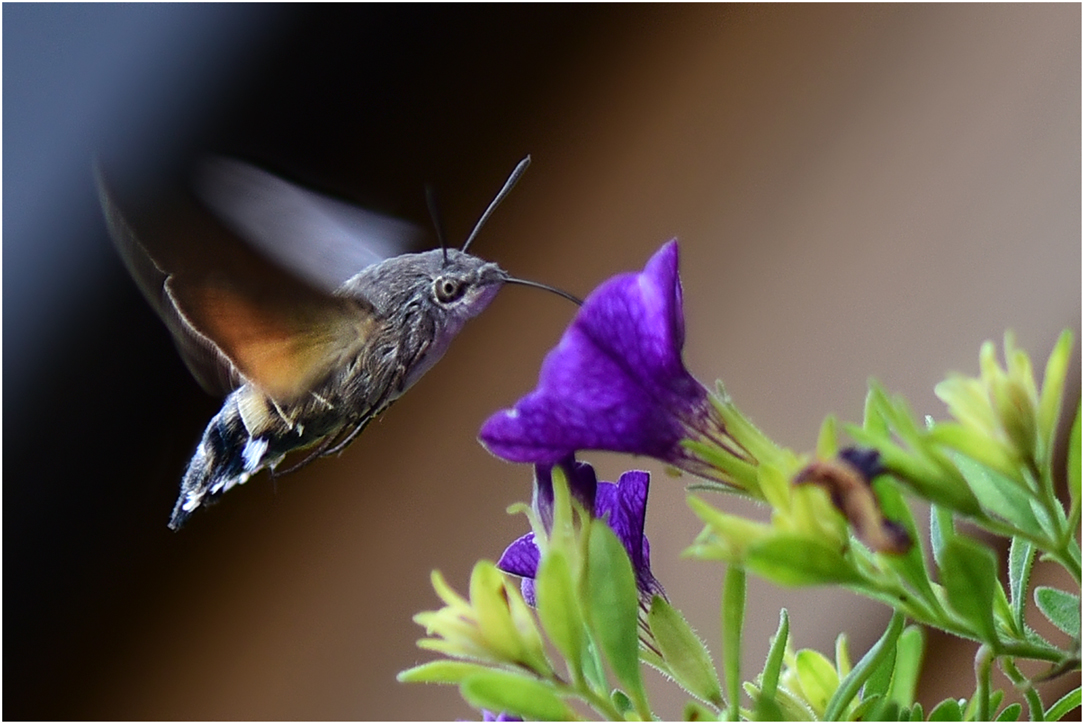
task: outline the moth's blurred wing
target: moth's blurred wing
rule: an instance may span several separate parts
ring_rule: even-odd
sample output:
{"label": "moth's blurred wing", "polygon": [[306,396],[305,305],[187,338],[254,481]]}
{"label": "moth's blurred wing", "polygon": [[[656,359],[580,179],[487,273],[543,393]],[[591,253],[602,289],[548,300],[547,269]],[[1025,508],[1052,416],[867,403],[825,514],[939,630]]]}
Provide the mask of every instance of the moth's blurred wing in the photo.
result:
{"label": "moth's blurred wing", "polygon": [[222,158],[204,160],[197,169],[196,186],[198,195],[224,223],[256,249],[317,287],[332,291],[365,267],[407,252],[419,250],[423,233],[413,224],[371,212],[299,187],[243,162]]}
{"label": "moth's blurred wing", "polygon": [[277,401],[288,402],[308,392],[344,360],[361,349],[378,322],[373,307],[363,299],[335,297],[291,275],[246,246],[222,228],[195,205],[179,197],[153,211],[147,233],[136,234],[131,223],[122,214],[99,169],[97,176],[100,198],[111,237],[142,293],[170,329],[182,358],[200,384],[213,395],[227,393],[245,381],[251,381]]}
{"label": "moth's blurred wing", "polygon": [[165,284],[169,274],[145,248],[120,210],[105,180],[100,168],[96,166],[95,171],[99,197],[110,236],[122,260],[143,296],[162,319],[171,333],[181,357],[193,376],[208,393],[219,396],[224,395],[240,384],[238,372],[229,361],[207,337],[197,331],[184,319],[165,292]]}
{"label": "moth's blurred wing", "polygon": [[379,321],[372,306],[362,299],[333,297],[266,286],[240,283],[218,274],[194,279],[179,275],[168,278],[165,287],[168,296],[186,322],[208,338],[242,375],[278,402],[292,402],[306,394],[336,369],[348,364],[359,354]]}

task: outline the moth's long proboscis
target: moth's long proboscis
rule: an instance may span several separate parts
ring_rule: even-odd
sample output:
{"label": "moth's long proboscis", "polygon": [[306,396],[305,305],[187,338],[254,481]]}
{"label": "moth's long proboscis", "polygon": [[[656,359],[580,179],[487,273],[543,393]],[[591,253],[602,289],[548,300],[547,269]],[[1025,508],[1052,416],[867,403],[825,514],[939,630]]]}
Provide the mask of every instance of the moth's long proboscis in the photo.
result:
{"label": "moth's long proboscis", "polygon": [[511,277],[507,277],[504,282],[508,283],[532,287],[542,289],[558,295],[581,307],[583,305],[583,301],[577,297],[559,288],[542,283]]}

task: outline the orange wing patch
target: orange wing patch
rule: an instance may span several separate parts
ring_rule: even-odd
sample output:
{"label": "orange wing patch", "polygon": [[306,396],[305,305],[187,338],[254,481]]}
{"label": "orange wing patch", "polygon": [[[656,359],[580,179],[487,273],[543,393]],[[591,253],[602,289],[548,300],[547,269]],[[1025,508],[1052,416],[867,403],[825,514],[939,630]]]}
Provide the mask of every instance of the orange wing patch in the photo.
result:
{"label": "orange wing patch", "polygon": [[276,401],[289,402],[301,397],[362,349],[378,321],[372,308],[360,300],[309,294],[299,289],[255,292],[221,283],[173,284],[171,278],[165,286],[187,322],[207,338],[240,373]]}

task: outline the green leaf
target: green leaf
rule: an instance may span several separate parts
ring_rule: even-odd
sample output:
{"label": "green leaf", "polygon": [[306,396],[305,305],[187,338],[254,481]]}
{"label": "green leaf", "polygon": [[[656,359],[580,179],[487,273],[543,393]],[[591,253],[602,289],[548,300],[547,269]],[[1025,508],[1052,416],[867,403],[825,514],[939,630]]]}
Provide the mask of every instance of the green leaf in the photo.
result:
{"label": "green leaf", "polygon": [[746,563],[748,569],[765,578],[778,584],[797,586],[803,585],[844,584],[858,583],[863,579],[851,563],[846,560],[838,549],[801,535],[789,533],[778,533],[751,546],[747,552]]}
{"label": "green leaf", "polygon": [[1019,456],[1006,444],[989,436],[989,432],[983,429],[955,422],[939,422],[928,434],[928,439],[980,463],[1009,477],[1017,477],[1019,473]]}
{"label": "green leaf", "polygon": [[[782,686],[777,691],[775,700],[782,714],[772,720],[804,721],[816,720],[816,714],[798,693],[793,691],[787,686]],[[744,688],[750,689],[747,683]]]}
{"label": "green leaf", "polygon": [[948,698],[937,705],[929,712],[928,721],[963,721],[963,708],[958,700]]}
{"label": "green leaf", "polygon": [[[557,549],[563,552],[570,565],[573,560],[578,561],[581,552],[580,545],[582,534],[577,520],[583,513],[581,506],[573,497],[570,490],[567,477],[560,465],[556,465],[551,470],[553,494],[552,516],[553,516],[551,528],[546,536],[548,544],[541,546],[543,556],[549,549]],[[536,526],[540,525],[539,521],[532,523]]]}
{"label": "green leaf", "polygon": [[869,713],[865,714],[864,719],[874,721],[895,721],[900,719],[902,712],[894,701],[886,698],[881,698],[876,706],[873,707]]}
{"label": "green leaf", "polygon": [[930,444],[922,444],[922,439],[918,439],[917,452],[910,452],[886,439],[877,437],[854,425],[845,425],[845,431],[858,443],[880,451],[882,466],[897,476],[920,496],[931,502],[938,503],[966,514],[977,514],[980,510],[980,505],[957,470],[943,459]]}
{"label": "green leaf", "polygon": [[916,626],[909,626],[900,634],[896,647],[896,661],[895,668],[892,678],[890,698],[895,701],[901,706],[906,707],[913,705],[922,668],[924,649],[924,635],[922,629]]}
{"label": "green leaf", "polygon": [[788,640],[789,628],[788,612],[784,607],[780,612],[779,626],[771,642],[763,672],[760,678],[760,694],[756,699],[753,717],[757,720],[780,720],[781,710],[775,698],[785,652]]}
{"label": "green leaf", "polygon": [[999,713],[995,719],[995,721],[1010,721],[1008,722],[1018,721],[1020,715],[1022,710],[1022,705],[1017,702],[1007,706]]}
{"label": "green leaf", "polygon": [[494,655],[509,662],[518,662],[525,659],[527,653],[519,632],[512,619],[504,585],[504,576],[492,562],[483,560],[476,564],[472,573],[470,583],[470,602],[475,611],[478,626],[486,644]]}
{"label": "green leaf", "polygon": [[1072,513],[1071,517],[1077,522],[1081,500],[1081,476],[1083,472],[1081,468],[1081,414],[1083,414],[1083,407],[1079,407],[1077,411],[1071,430],[1068,442],[1067,463],[1068,487],[1070,495]]}
{"label": "green leaf", "polygon": [[921,433],[914,421],[908,405],[900,396],[890,397],[885,391],[875,400],[882,415],[894,429],[897,435],[908,444],[913,445],[917,443]]}
{"label": "green leaf", "polygon": [[896,662],[896,654],[878,655],[876,663],[873,667],[862,690],[862,698],[867,699],[875,696],[879,696],[887,701]]}
{"label": "green leaf", "polygon": [[847,634],[842,632],[836,637],[835,648],[835,666],[840,678],[847,676],[852,671],[852,663],[849,651]]}
{"label": "green leaf", "polygon": [[1026,592],[1029,586],[1029,580],[1035,557],[1035,550],[1031,542],[1021,537],[1012,537],[1008,559],[1010,602],[1012,611],[1014,628],[1017,634],[1022,635],[1025,630],[1025,616]]}
{"label": "green leaf", "polygon": [[1003,690],[999,689],[993,691],[989,698],[990,711],[994,711],[998,709],[1003,701],[1005,695]]}
{"label": "green leaf", "polygon": [[463,698],[473,706],[496,712],[507,712],[523,719],[544,720],[571,720],[575,715],[573,710],[564,702],[550,685],[512,672],[491,670],[470,676],[463,680],[460,689]]}
{"label": "green leaf", "polygon": [[770,526],[719,510],[698,497],[691,495],[686,500],[692,510],[715,534],[720,540],[694,546],[685,553],[698,559],[715,559],[730,560],[743,557],[746,548],[754,542],[772,534]]}
{"label": "green leaf", "polygon": [[937,505],[932,505],[930,509],[930,538],[933,556],[934,560],[938,566],[942,564],[942,555],[944,544],[955,536],[954,519],[950,511]]}
{"label": "green leaf", "polygon": [[479,664],[462,661],[444,660],[435,660],[400,672],[396,677],[399,682],[412,683],[458,684],[466,677],[476,673],[488,671],[490,669]]}
{"label": "green leaf", "polygon": [[963,455],[954,455],[954,462],[979,500],[983,508],[1011,523],[1031,536],[1042,537],[1046,536],[1046,530],[1034,513],[1031,503],[1035,495],[1019,483]]}
{"label": "green leaf", "polygon": [[817,457],[820,459],[831,459],[835,457],[838,451],[838,442],[837,419],[832,415],[828,415],[824,420],[821,426],[817,441],[816,450]]}
{"label": "green leaf", "polygon": [[1069,635],[1074,639],[1078,639],[1080,635],[1080,596],[1054,588],[1045,586],[1041,586],[1035,589],[1035,602],[1044,615],[1058,628]]}
{"label": "green leaf", "polygon": [[1055,440],[1057,423],[1060,414],[1063,397],[1064,383],[1068,369],[1073,338],[1072,332],[1066,329],[1061,334],[1048,359],[1042,383],[1038,406],[1038,420],[1039,436],[1043,443],[1043,451],[1046,456],[1051,455]]}
{"label": "green leaf", "polygon": [[728,719],[734,721],[739,719],[740,682],[741,682],[740,670],[744,617],[746,597],[746,574],[744,569],[731,565],[726,568],[721,608],[723,648],[723,667],[727,694],[729,699]]}
{"label": "green leaf", "polygon": [[1066,526],[1066,516],[1063,508],[1058,504],[1053,505],[1052,510],[1047,510],[1038,497],[1033,497],[1030,502],[1032,513],[1042,526],[1048,539],[1057,540]]}
{"label": "green leaf", "polygon": [[942,555],[941,580],[951,606],[970,626],[978,638],[996,648],[998,641],[994,624],[992,601],[998,585],[996,555],[987,547],[962,536],[955,536],[945,544]]}
{"label": "green leaf", "polygon": [[1083,704],[1083,697],[1081,697],[1081,690],[1078,686],[1053,704],[1045,714],[1045,721],[1058,721],[1065,715],[1073,710]]}
{"label": "green leaf", "polygon": [[601,654],[592,638],[588,635],[585,642],[586,642],[584,653],[584,676],[587,682],[597,690],[604,690],[608,687],[608,683],[605,672],[604,663],[601,658]]}
{"label": "green leaf", "polygon": [[585,633],[584,624],[575,591],[575,587],[566,555],[559,549],[549,549],[542,558],[537,571],[535,583],[538,616],[549,638],[567,661],[575,677],[582,675],[582,656]]}
{"label": "green leaf", "polygon": [[922,535],[918,532],[910,509],[903,498],[897,486],[889,481],[876,482],[875,488],[884,517],[903,526],[914,543],[906,554],[886,554],[880,556],[880,561],[900,575],[914,590],[922,598],[931,605],[938,606],[938,601],[932,587],[926,566],[923,546],[921,542]]}
{"label": "green leaf", "polygon": [[691,700],[686,703],[682,713],[682,720],[687,721],[712,721],[716,719],[716,714],[695,701]]}
{"label": "green leaf", "polygon": [[805,699],[817,714],[823,717],[829,701],[839,687],[839,680],[837,672],[833,664],[822,654],[817,651],[809,649],[803,649],[796,653],[795,668],[798,680]]}
{"label": "green leaf", "polygon": [[690,693],[716,706],[724,705],[720,684],[708,651],[703,642],[698,638],[682,615],[660,596],[654,596],[648,616],[649,627],[670,673],[676,681]]}
{"label": "green leaf", "polygon": [[[861,688],[874,674],[878,672],[889,658],[895,658],[896,643],[903,628],[904,616],[897,611],[892,617],[883,635],[838,684],[824,710],[823,720],[841,720],[846,710]],[[878,693],[886,692],[888,686],[886,682]],[[866,698],[873,692],[866,690]],[[887,678],[888,683],[891,677],[889,672]]]}
{"label": "green leaf", "polygon": [[862,428],[875,437],[887,439],[890,433],[887,423],[880,411],[881,407],[879,401],[879,397],[887,397],[877,381],[869,380],[869,391],[867,395],[864,410],[864,416]]}
{"label": "green leaf", "polygon": [[634,704],[628,696],[620,689],[614,689],[610,695],[610,700],[621,714],[626,716],[630,712],[634,711]]}
{"label": "green leaf", "polygon": [[638,656],[638,596],[633,569],[623,545],[604,521],[596,519],[590,523],[589,554],[587,564],[587,599],[589,603],[588,622],[613,672],[636,704],[637,709],[647,710],[646,697],[642,682]]}
{"label": "green leaf", "polygon": [[887,720],[871,714],[870,712],[880,707],[883,700],[883,696],[879,694],[869,696],[864,694],[861,700],[850,713],[849,719],[855,721],[878,720]]}

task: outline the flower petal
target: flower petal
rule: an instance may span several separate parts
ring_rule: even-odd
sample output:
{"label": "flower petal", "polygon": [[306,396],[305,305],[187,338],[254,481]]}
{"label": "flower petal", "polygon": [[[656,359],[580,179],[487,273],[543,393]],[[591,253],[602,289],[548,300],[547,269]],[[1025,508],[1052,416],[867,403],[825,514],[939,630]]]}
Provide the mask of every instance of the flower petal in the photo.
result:
{"label": "flower petal", "polygon": [[[578,461],[572,455],[568,455],[558,463],[565,475],[571,494],[585,510],[592,511],[595,506],[595,499],[598,482],[593,467],[587,463]],[[552,528],[554,496],[551,473],[554,464],[536,464],[534,470],[535,476],[532,506],[547,531]]]}
{"label": "flower petal", "polygon": [[484,423],[479,438],[492,453],[511,461],[551,464],[580,449],[602,449],[644,455],[670,460],[681,455],[679,441],[686,436],[686,425],[709,411],[706,389],[689,374],[681,358],[684,336],[682,294],[678,272],[678,245],[672,240],[652,257],[642,272],[618,275],[603,283],[589,296],[557,346],[544,359],[536,390],[519,400],[513,409],[500,411]]}
{"label": "flower petal", "polygon": [[521,582],[521,593],[526,603],[530,606],[536,608],[537,604],[536,599],[536,584],[533,576],[531,577],[524,577]]}
{"label": "flower petal", "polygon": [[643,548],[644,530],[647,496],[649,488],[649,473],[635,470],[623,473],[617,483],[604,483],[599,486],[597,501],[595,507],[595,516],[601,518],[608,516],[608,523],[624,545],[634,566],[638,570],[644,563]]}
{"label": "flower petal", "polygon": [[540,552],[535,541],[533,532],[530,532],[512,542],[506,549],[497,563],[497,567],[504,572],[521,577],[534,577],[540,561]]}

